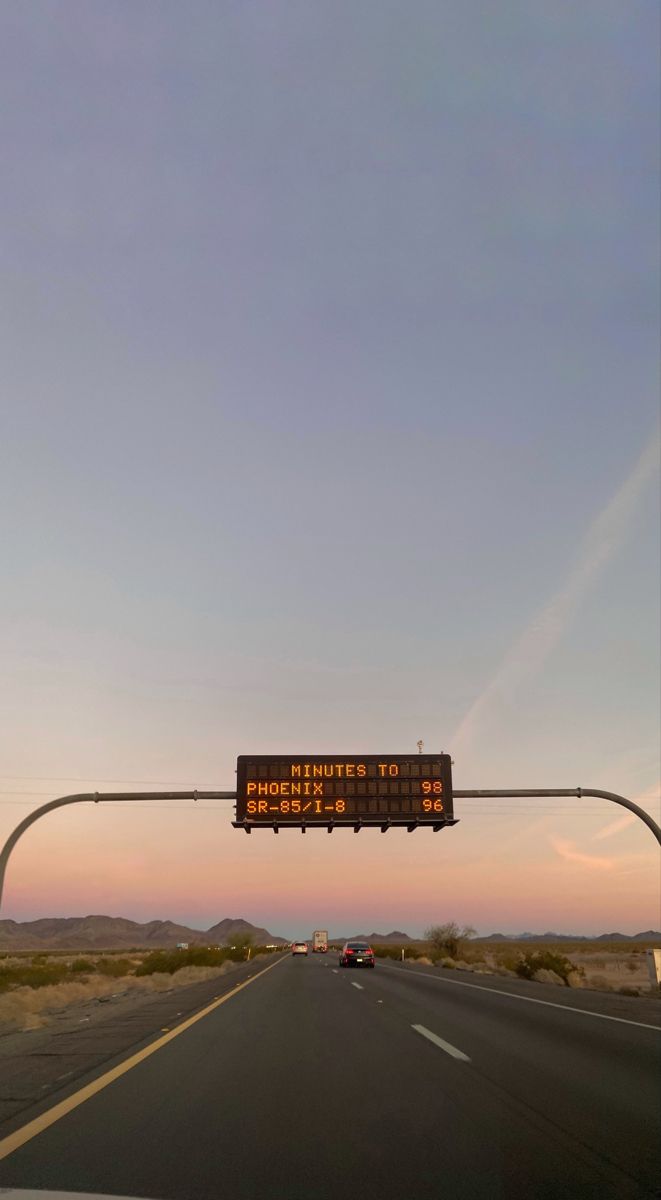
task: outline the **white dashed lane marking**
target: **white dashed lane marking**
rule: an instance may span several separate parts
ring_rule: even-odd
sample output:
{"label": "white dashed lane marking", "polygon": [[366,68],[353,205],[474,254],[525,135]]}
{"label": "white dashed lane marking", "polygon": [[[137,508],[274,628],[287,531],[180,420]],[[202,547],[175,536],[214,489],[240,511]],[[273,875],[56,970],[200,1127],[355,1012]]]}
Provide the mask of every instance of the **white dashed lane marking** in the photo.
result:
{"label": "white dashed lane marking", "polygon": [[410,1027],[450,1055],[459,1061],[470,1062],[470,1058],[461,1051],[439,1037],[431,1031],[420,1025],[415,1024]]}

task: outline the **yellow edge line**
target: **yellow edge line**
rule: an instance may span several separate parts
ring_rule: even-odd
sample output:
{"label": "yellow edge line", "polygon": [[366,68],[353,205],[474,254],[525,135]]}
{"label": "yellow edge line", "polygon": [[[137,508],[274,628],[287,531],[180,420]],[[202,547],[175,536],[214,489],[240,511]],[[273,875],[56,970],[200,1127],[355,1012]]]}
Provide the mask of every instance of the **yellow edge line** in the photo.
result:
{"label": "yellow edge line", "polygon": [[145,1060],[218,1007],[235,997],[238,993],[283,961],[284,955],[251,978],[235,986],[233,990],[226,995],[216,1000],[166,1034],[113,1068],[13,1133],[0,1140],[0,1160],[5,1158],[66,1115],[101,1091],[141,1062]]}

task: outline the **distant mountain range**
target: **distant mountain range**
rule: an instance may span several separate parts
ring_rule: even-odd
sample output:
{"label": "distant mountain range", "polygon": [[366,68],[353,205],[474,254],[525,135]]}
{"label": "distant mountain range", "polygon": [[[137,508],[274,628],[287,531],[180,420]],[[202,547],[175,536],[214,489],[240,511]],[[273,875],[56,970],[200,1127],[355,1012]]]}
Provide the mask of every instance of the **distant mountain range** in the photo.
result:
{"label": "distant mountain range", "polygon": [[411,942],[415,940],[405,933],[400,931],[393,931],[386,934],[375,932],[369,934],[359,933],[348,937],[340,936],[329,939],[334,943],[342,943],[353,940],[361,940],[376,944],[391,943],[401,944]]}
{"label": "distant mountain range", "polygon": [[[228,945],[239,936],[249,936],[254,945],[287,945],[289,940],[256,926],[241,918],[225,918],[206,930],[196,930],[167,920],[142,923],[123,918],[100,915],[91,915],[86,917],[48,918],[25,922],[0,919],[0,952],[24,950],[46,951],[53,950],[99,950],[141,948],[169,948],[180,942],[207,945]],[[661,946],[661,931],[648,930],[631,936],[617,932],[603,934],[596,937],[548,932],[541,934],[526,932],[517,935],[496,933],[477,940],[490,942],[529,941],[541,942],[616,941],[630,942],[655,941]],[[404,932],[395,930],[388,933],[371,932],[329,938],[332,944],[341,944],[348,940],[365,940],[374,944],[392,943],[404,944],[422,940],[412,938]],[[310,931],[302,936],[312,937]]]}
{"label": "distant mountain range", "polygon": [[144,948],[169,948],[182,941],[190,944],[219,945],[231,944],[237,936],[250,936],[254,945],[287,944],[288,940],[277,936],[242,919],[225,918],[203,932],[168,921],[155,921],[140,923],[123,918],[98,915],[84,917],[48,918],[25,922],[0,919],[0,951],[25,950],[67,950],[86,949],[90,950]]}
{"label": "distant mountain range", "polygon": [[[627,941],[631,942],[656,941],[661,945],[661,931],[647,930],[631,936],[617,932],[603,934],[599,936],[562,934],[548,931],[542,934],[527,932],[516,934],[495,933],[475,939],[481,942],[530,941],[541,942],[576,942],[580,941],[593,942]],[[334,937],[330,939],[335,945],[350,940],[365,940],[373,944],[391,943],[400,944],[425,942],[425,938],[416,939],[399,930],[386,934],[375,932],[368,934],[361,933],[345,937]]]}
{"label": "distant mountain range", "polygon": [[552,942],[565,941],[569,942],[586,941],[592,942],[597,941],[607,942],[614,941],[651,941],[656,940],[661,941],[661,931],[648,930],[632,935],[628,935],[617,932],[606,933],[601,935],[573,935],[550,932],[539,934],[528,932],[507,935],[500,933],[495,933],[479,939],[481,941],[518,941],[533,940],[537,942],[547,941]]}

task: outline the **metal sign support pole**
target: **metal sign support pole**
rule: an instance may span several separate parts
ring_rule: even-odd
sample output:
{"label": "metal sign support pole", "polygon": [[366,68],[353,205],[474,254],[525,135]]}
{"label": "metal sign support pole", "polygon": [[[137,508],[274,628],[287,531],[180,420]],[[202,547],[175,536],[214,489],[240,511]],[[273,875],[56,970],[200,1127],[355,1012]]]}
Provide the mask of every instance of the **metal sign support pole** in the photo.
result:
{"label": "metal sign support pole", "polygon": [[194,791],[176,791],[145,793],[88,793],[68,795],[49,802],[32,811],[12,832],[0,852],[0,910],[1,910],[4,880],[7,866],[12,850],[23,833],[42,816],[51,811],[64,806],[81,803],[128,802],[174,799],[236,799],[236,791]]}
{"label": "metal sign support pole", "polygon": [[[5,873],[11,852],[22,834],[41,817],[47,813],[61,807],[81,803],[133,802],[186,799],[196,801],[200,799],[236,799],[236,791],[201,791],[193,790],[143,793],[87,793],[65,796],[46,803],[33,811],[11,833],[0,852],[0,905],[1,909]],[[633,802],[618,794],[603,790],[575,788],[571,789],[505,789],[453,790],[454,798],[500,798],[593,797],[605,799],[624,807],[642,820],[661,846],[661,828],[648,813]],[[391,827],[390,822],[375,826],[384,832]],[[250,833],[250,827],[242,822],[238,825]],[[328,826],[329,830],[339,823],[331,822]],[[444,825],[433,826],[435,832]],[[357,828],[367,827],[359,822]],[[276,823],[275,832],[279,831]]]}
{"label": "metal sign support pole", "polygon": [[648,827],[657,841],[661,845],[661,828],[648,813],[633,802],[618,794],[603,790],[579,788],[572,789],[551,789],[453,790],[453,797],[458,798],[526,798],[557,797],[591,797],[602,798],[623,806],[640,818]]}

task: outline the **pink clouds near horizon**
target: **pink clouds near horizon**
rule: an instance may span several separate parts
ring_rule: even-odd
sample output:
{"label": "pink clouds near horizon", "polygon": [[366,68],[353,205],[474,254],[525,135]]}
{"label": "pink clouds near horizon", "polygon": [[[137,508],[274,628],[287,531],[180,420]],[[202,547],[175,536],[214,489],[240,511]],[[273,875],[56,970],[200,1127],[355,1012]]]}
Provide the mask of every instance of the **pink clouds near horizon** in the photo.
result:
{"label": "pink clouds near horizon", "polygon": [[[170,919],[204,929],[226,916],[241,916],[280,935],[291,936],[319,924],[343,933],[398,928],[415,935],[437,921],[452,918],[473,924],[482,932],[556,929],[560,932],[604,932],[614,928],[629,934],[659,924],[657,856],[651,847],[595,855],[585,848],[587,840],[562,836],[548,828],[537,831],[528,842],[513,839],[508,847],[487,849],[466,833],[462,855],[456,854],[452,843],[420,839],[417,855],[403,831],[397,841],[381,842],[373,835],[362,835],[327,845],[321,832],[308,834],[305,845],[284,833],[276,846],[269,834],[253,835],[255,858],[250,858],[236,831],[217,848],[199,846],[193,859],[178,846],[158,844],[103,854],[100,847],[83,856],[73,846],[56,854],[26,843],[9,866],[2,916],[19,920],[97,912],[139,920]],[[524,833],[515,825],[512,832],[521,839]],[[556,823],[548,816],[537,825]]]}

